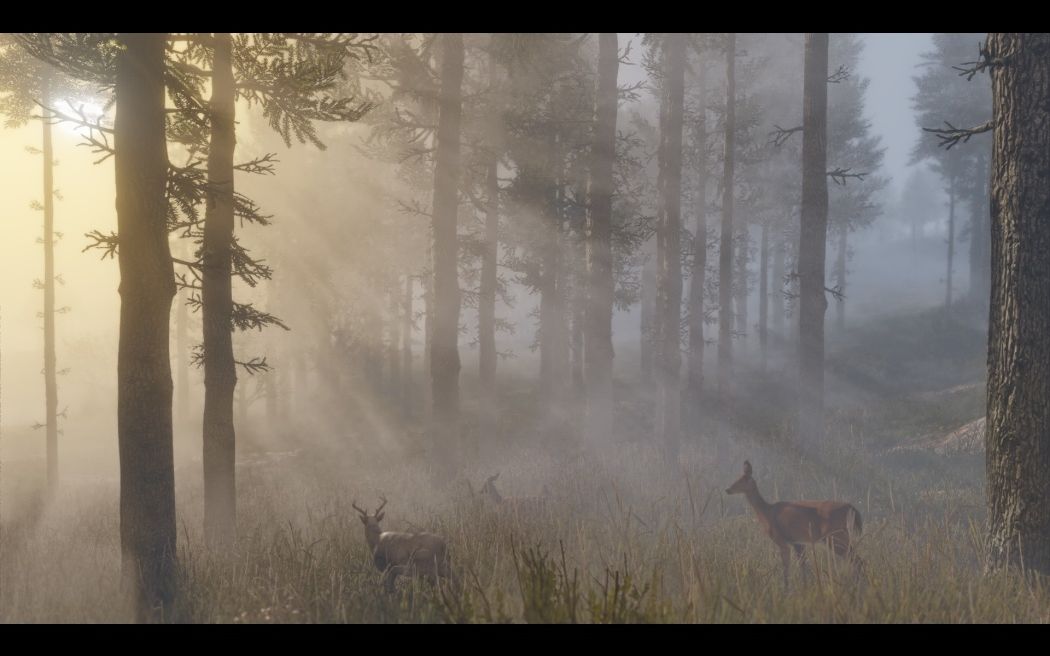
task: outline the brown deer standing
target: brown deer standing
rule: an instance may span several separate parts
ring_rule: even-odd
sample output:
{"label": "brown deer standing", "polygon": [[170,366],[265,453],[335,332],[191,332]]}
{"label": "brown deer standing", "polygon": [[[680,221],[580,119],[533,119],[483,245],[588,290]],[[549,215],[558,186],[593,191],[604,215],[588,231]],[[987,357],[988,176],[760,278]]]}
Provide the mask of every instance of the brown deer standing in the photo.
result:
{"label": "brown deer standing", "polygon": [[382,511],[388,501],[384,497],[380,497],[382,503],[373,514],[357,506],[355,500],[351,506],[360,514],[360,518],[365,528],[366,539],[376,567],[383,574],[382,581],[388,591],[394,591],[397,577],[403,574],[423,576],[436,585],[439,578],[453,580],[445,539],[435,534],[424,532],[414,533],[382,531],[379,524],[386,515]]}
{"label": "brown deer standing", "polygon": [[793,548],[800,562],[800,566],[805,577],[805,545],[826,539],[836,555],[848,557],[853,565],[859,569],[863,562],[855,555],[851,542],[851,536],[860,534],[862,530],[862,519],[860,513],[849,503],[837,501],[808,501],[768,503],[761,495],[753,478],[751,463],[744,461],[744,474],[726,490],[727,494],[743,493],[756,514],[757,519],[779,550],[783,566],[784,584],[787,588],[791,549]]}

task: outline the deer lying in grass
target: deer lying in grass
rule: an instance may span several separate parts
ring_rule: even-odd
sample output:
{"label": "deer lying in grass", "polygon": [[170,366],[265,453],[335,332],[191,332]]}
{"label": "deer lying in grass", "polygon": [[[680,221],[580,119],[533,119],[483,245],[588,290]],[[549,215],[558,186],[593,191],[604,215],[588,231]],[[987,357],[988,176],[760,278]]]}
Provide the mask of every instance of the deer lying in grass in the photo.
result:
{"label": "deer lying in grass", "polygon": [[549,491],[545,486],[542,496],[505,497],[495,488],[495,481],[500,477],[500,471],[487,478],[480,491],[482,497],[492,502],[501,509],[513,514],[524,515],[538,515],[546,510]]}
{"label": "deer lying in grass", "polygon": [[751,464],[745,460],[743,475],[726,490],[727,494],[743,493],[754,510],[760,524],[779,549],[783,567],[784,584],[787,588],[791,548],[795,551],[805,577],[805,545],[826,539],[836,555],[847,556],[852,564],[858,569],[863,563],[854,553],[851,543],[851,535],[860,535],[862,528],[861,514],[849,503],[837,501],[808,501],[767,503],[761,495],[753,478]]}
{"label": "deer lying in grass", "polygon": [[382,580],[387,590],[394,591],[397,577],[402,574],[422,576],[436,585],[439,577],[452,580],[452,576],[445,539],[435,534],[424,532],[414,533],[382,531],[379,525],[385,515],[382,511],[388,501],[384,497],[380,497],[382,504],[372,514],[356,505],[356,500],[351,506],[358,512],[365,529],[366,540],[373,555],[374,564],[383,575]]}

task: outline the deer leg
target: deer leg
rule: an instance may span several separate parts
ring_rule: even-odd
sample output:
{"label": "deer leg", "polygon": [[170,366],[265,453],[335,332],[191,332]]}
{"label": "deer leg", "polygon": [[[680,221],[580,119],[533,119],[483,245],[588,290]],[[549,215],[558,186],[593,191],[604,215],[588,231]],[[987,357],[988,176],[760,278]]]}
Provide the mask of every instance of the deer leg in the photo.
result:
{"label": "deer leg", "polygon": [[791,551],[787,544],[778,545],[779,547],[783,569],[783,578],[785,591],[788,587],[788,576],[791,557]]}
{"label": "deer leg", "polygon": [[806,583],[808,579],[808,565],[806,555],[805,546],[801,544],[792,544],[798,562],[802,577],[803,583]]}
{"label": "deer leg", "polygon": [[392,593],[396,591],[395,583],[397,578],[400,573],[400,568],[396,566],[392,566],[385,571],[382,578],[382,582],[387,592]]}

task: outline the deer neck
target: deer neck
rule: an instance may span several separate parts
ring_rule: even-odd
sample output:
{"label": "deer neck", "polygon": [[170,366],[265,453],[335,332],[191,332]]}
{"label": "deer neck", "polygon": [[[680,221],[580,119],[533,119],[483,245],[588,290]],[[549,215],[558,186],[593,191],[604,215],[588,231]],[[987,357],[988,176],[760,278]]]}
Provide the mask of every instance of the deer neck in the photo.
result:
{"label": "deer neck", "polygon": [[764,518],[769,518],[771,506],[762,496],[756,487],[744,493],[749,504],[758,515]]}
{"label": "deer neck", "polygon": [[367,526],[366,529],[366,540],[371,551],[374,552],[378,545],[381,531],[378,527]]}

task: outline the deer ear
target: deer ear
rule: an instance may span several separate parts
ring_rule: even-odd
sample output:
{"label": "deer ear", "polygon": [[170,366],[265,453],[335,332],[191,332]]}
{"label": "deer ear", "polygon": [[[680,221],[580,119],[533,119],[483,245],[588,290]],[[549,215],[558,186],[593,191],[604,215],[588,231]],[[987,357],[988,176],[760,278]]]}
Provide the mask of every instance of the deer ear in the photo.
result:
{"label": "deer ear", "polygon": [[359,519],[360,519],[362,523],[367,525],[367,517],[363,515],[359,515]]}
{"label": "deer ear", "polygon": [[747,476],[751,476],[752,474],[752,467],[749,461],[745,461],[744,464],[744,475]]}
{"label": "deer ear", "polygon": [[381,512],[377,514],[375,518],[377,522],[381,521],[385,515],[385,512]]}

